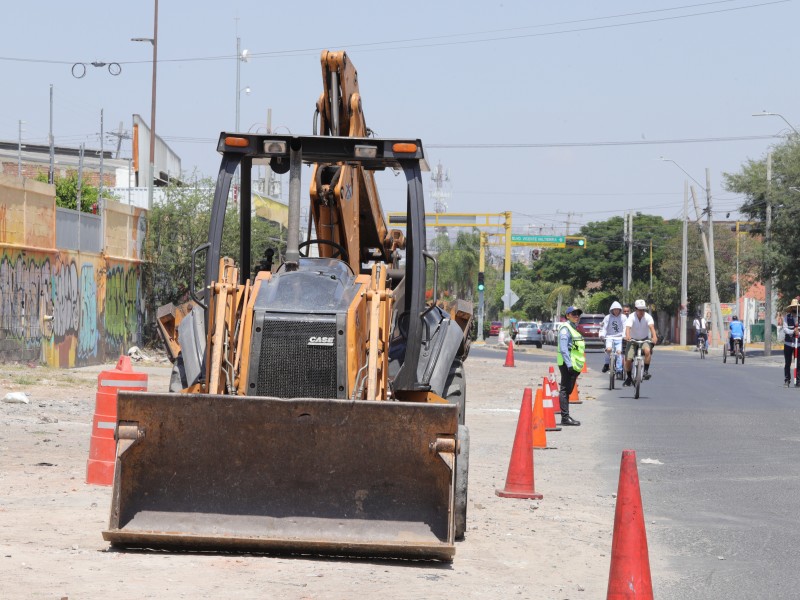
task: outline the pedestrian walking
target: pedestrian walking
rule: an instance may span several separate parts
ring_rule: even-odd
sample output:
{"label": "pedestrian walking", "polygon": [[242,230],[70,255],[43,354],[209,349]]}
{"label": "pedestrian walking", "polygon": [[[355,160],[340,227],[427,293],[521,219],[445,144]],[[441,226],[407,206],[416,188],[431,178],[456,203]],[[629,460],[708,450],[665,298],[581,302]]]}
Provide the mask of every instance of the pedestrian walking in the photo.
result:
{"label": "pedestrian walking", "polygon": [[557,362],[561,377],[559,397],[561,416],[561,425],[570,426],[579,426],[580,422],[572,418],[569,414],[569,397],[573,391],[578,377],[585,363],[585,343],[583,337],[576,327],[583,310],[571,305],[566,309],[565,314],[567,321],[561,324],[559,330],[559,352],[557,356]]}
{"label": "pedestrian walking", "polygon": [[795,387],[800,387],[800,379],[797,378],[797,368],[798,346],[800,342],[800,304],[796,297],[785,310],[785,316],[783,320],[784,346],[784,356],[785,360],[784,369],[784,383],[787,387],[791,385],[792,376],[791,367],[793,359],[795,363]]}

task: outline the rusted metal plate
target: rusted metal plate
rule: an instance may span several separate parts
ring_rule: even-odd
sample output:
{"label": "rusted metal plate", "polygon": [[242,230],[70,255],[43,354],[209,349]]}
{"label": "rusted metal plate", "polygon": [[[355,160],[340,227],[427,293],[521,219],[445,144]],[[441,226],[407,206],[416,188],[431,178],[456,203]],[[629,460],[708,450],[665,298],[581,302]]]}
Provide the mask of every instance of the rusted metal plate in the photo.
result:
{"label": "rusted metal plate", "polygon": [[453,555],[453,464],[447,440],[457,434],[457,406],[451,405],[306,399],[297,399],[120,392],[118,400],[118,419],[129,438],[132,424],[138,429],[138,440],[119,440],[110,524],[103,537],[114,545],[205,549],[226,548],[274,551],[451,559]]}

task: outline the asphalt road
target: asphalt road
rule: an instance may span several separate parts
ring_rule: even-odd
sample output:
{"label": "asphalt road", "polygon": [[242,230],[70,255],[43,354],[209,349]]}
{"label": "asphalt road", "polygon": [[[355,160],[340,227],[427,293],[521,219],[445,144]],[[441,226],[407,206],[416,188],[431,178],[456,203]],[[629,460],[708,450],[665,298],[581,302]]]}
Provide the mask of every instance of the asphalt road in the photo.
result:
{"label": "asphalt road", "polygon": [[[800,598],[800,465],[800,389],[784,388],[781,359],[750,358],[745,365],[723,364],[720,354],[701,360],[695,352],[656,350],[651,368],[654,377],[642,385],[640,400],[633,400],[632,387],[594,392],[604,407],[597,423],[607,432],[598,451],[603,478],[617,478],[621,448],[636,449],[656,597],[663,599],[707,598]],[[591,353],[588,358],[590,369],[602,367],[602,354]],[[664,464],[641,464],[648,457]]]}
{"label": "asphalt road", "polygon": [[[618,482],[621,451],[627,448],[636,450],[655,594],[660,599],[800,598],[800,389],[783,387],[782,354],[781,347],[769,360],[760,352],[752,352],[745,364],[723,363],[720,353],[701,360],[697,353],[657,347],[651,368],[653,378],[642,385],[640,399],[634,400],[632,388],[591,388],[601,408],[586,425],[603,431],[597,450],[597,474],[612,487]],[[555,363],[554,348],[515,352],[515,362]],[[597,374],[604,363],[602,350],[587,351],[587,366]],[[505,353],[503,349],[473,347],[474,354],[485,356]],[[641,463],[643,459],[656,460],[663,464]]]}

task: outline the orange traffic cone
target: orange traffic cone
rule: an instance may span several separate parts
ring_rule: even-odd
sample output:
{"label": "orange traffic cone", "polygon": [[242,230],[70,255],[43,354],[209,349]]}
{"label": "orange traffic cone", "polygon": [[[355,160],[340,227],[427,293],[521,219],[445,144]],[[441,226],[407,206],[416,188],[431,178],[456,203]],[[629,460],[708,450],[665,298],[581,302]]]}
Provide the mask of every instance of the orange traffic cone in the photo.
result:
{"label": "orange traffic cone", "polygon": [[515,367],[514,360],[514,344],[513,340],[509,339],[507,354],[505,363],[503,367]]}
{"label": "orange traffic cone", "polygon": [[546,431],[560,431],[561,427],[556,424],[555,417],[555,404],[558,400],[557,394],[554,394],[549,382],[548,378],[543,378],[542,389],[542,396],[544,413],[545,427]]}
{"label": "orange traffic cone", "polygon": [[569,397],[569,404],[582,404],[582,400],[580,400],[579,391],[579,387],[577,381],[576,381],[572,392]]}
{"label": "orange traffic cone", "polygon": [[[548,448],[546,437],[546,432],[544,415],[542,389],[537,389],[533,407],[532,426],[532,444],[533,448],[544,449]],[[526,387],[524,394],[531,395],[531,389]]]}
{"label": "orange traffic cone", "polygon": [[581,372],[582,373],[587,373],[588,371],[587,365],[585,361],[584,363]]}
{"label": "orange traffic cone", "polygon": [[496,495],[508,498],[543,499],[543,495],[536,493],[534,486],[534,464],[532,444],[532,416],[531,395],[528,389],[528,393],[523,395],[515,437],[504,490],[496,489]]}
{"label": "orange traffic cone", "polygon": [[622,454],[615,515],[609,580],[607,595],[607,599],[653,599],[653,592],[650,572],[648,551],[635,451],[631,450],[623,450]]}

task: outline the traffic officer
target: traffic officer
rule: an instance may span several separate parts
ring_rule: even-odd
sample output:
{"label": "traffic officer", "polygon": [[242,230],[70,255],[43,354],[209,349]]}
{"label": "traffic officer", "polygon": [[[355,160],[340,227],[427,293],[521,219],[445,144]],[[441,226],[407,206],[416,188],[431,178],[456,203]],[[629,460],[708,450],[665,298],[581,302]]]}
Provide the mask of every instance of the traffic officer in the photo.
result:
{"label": "traffic officer", "polygon": [[559,352],[557,356],[557,362],[561,376],[559,397],[561,416],[561,425],[572,426],[579,426],[580,422],[572,418],[569,414],[569,397],[572,393],[579,375],[585,363],[585,343],[583,337],[576,327],[583,310],[571,305],[566,309],[565,314],[567,321],[561,324],[559,331]]}

